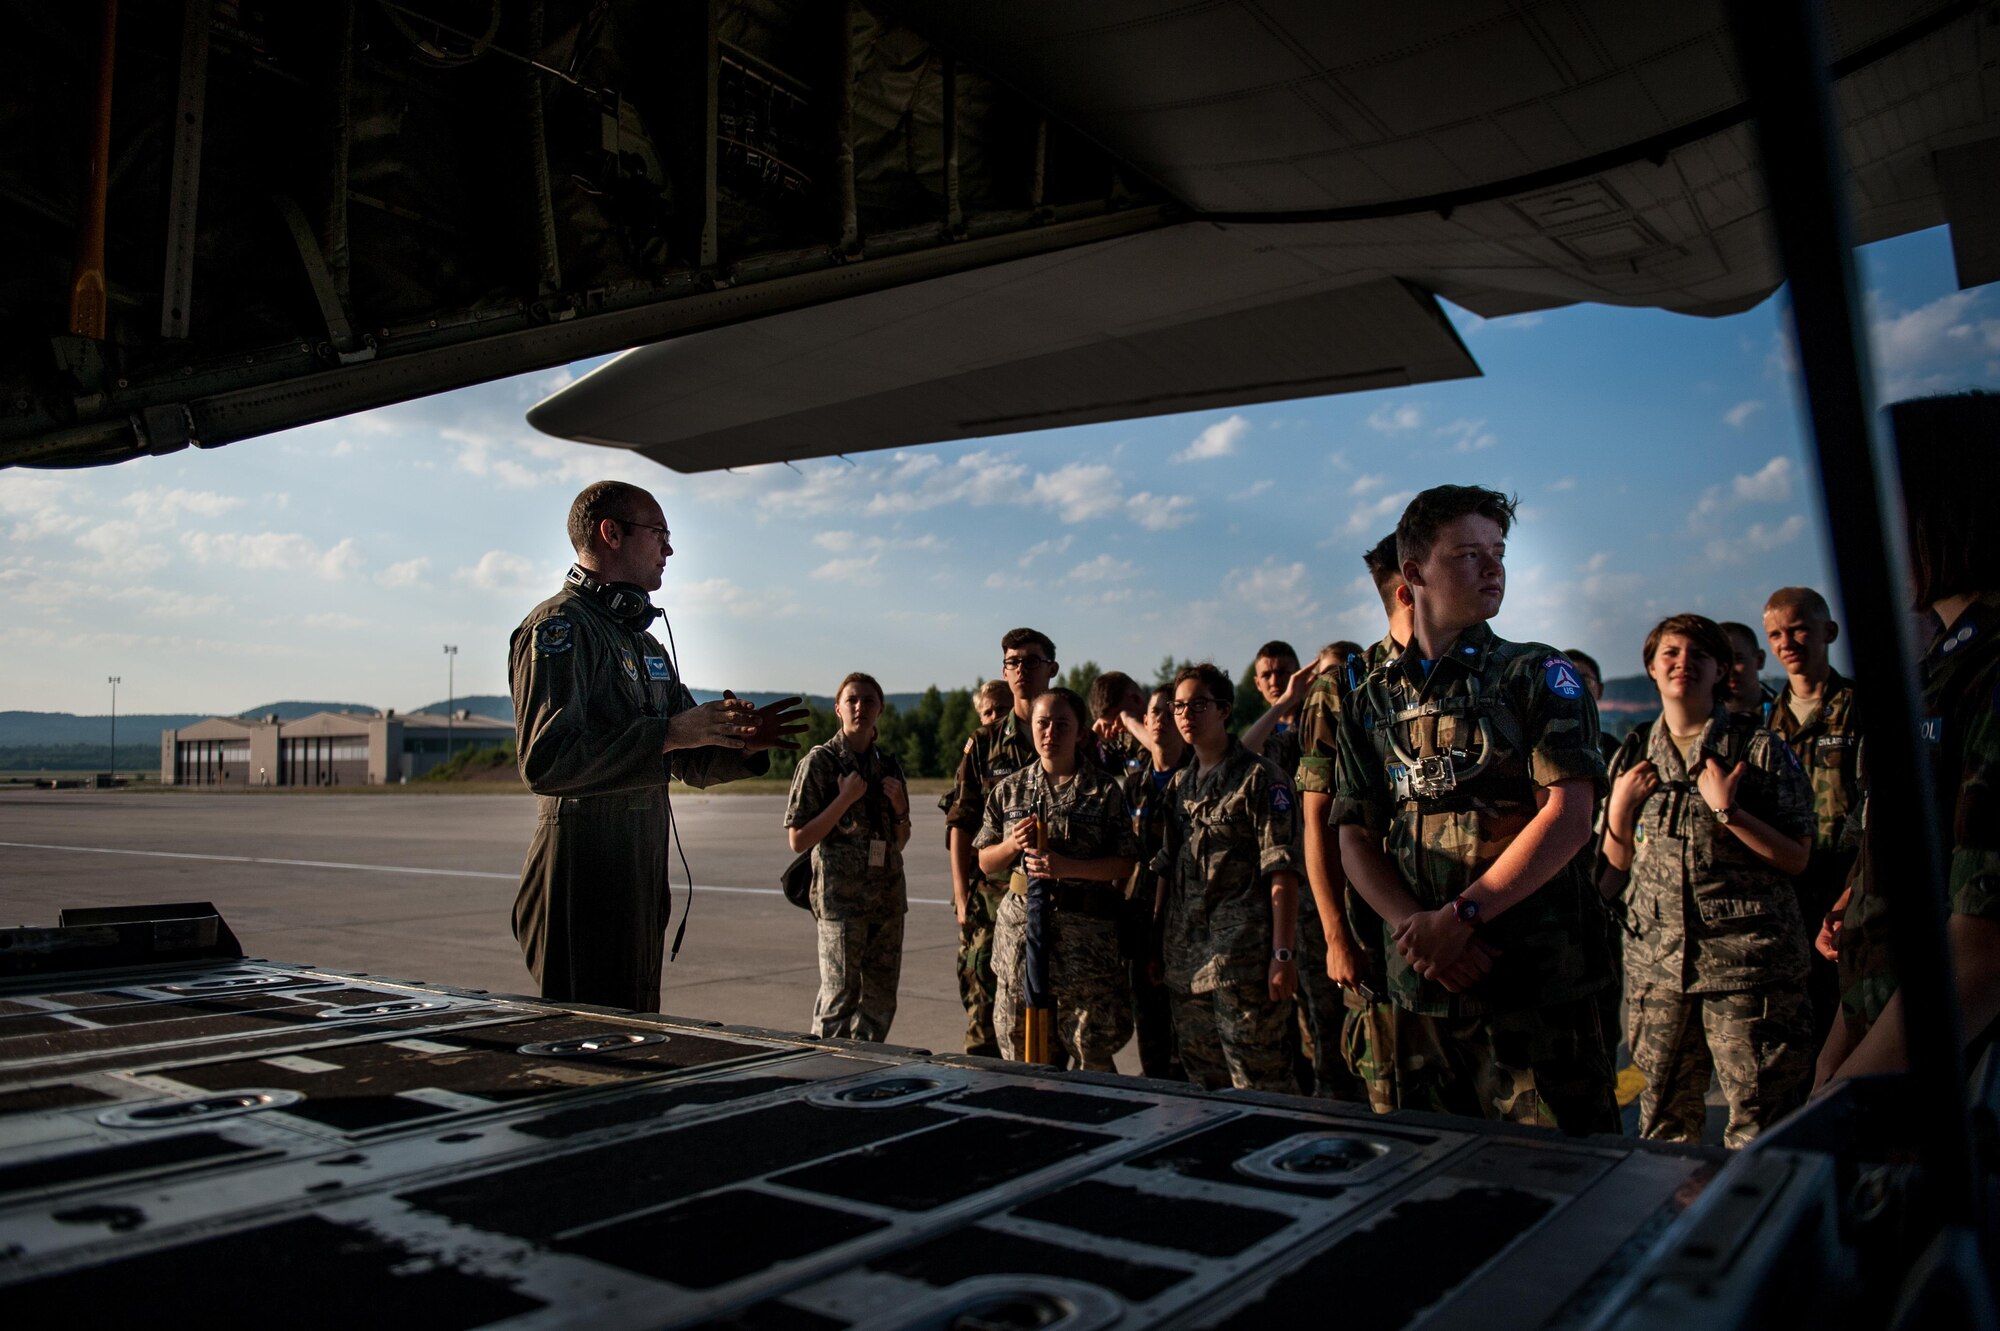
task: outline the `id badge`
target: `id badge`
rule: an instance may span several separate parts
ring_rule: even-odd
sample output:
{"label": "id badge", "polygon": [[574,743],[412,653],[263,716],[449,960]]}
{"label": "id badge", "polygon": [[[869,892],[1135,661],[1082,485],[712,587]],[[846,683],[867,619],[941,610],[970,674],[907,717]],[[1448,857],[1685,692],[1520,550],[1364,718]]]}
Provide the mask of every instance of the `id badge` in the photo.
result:
{"label": "id badge", "polygon": [[886,867],[887,847],[887,841],[879,839],[870,839],[868,853],[868,863],[870,868],[880,869]]}

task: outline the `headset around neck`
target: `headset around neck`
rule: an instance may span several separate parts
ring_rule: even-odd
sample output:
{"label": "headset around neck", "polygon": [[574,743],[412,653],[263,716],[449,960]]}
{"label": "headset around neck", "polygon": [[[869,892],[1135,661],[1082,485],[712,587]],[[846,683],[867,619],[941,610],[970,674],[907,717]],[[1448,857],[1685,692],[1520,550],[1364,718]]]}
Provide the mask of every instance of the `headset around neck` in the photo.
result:
{"label": "headset around neck", "polygon": [[572,565],[566,577],[566,583],[593,596],[624,626],[635,631],[644,631],[656,617],[661,618],[665,612],[652,605],[648,592],[634,584],[626,582],[602,582],[580,565]]}

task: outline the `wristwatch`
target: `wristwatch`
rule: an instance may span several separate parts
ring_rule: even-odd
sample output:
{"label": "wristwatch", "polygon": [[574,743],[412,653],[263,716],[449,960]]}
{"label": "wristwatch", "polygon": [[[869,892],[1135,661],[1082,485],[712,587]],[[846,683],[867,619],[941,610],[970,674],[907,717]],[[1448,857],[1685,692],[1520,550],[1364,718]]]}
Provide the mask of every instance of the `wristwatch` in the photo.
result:
{"label": "wristwatch", "polygon": [[1294,960],[1294,950],[1287,948],[1274,948],[1272,955],[1272,961],[1285,962]]}
{"label": "wristwatch", "polygon": [[1710,809],[1716,822],[1720,825],[1729,825],[1733,816],[1733,806],[1719,809]]}
{"label": "wristwatch", "polygon": [[1461,895],[1454,898],[1449,904],[1457,920],[1475,929],[1479,928],[1480,918],[1480,905],[1476,902]]}

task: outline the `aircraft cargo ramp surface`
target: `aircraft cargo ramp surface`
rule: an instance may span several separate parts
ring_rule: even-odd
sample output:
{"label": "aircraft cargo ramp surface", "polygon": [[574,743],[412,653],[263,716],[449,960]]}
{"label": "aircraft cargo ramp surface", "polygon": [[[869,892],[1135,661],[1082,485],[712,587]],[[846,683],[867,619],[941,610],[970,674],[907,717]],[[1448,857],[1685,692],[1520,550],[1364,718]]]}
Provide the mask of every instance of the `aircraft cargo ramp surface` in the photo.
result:
{"label": "aircraft cargo ramp surface", "polygon": [[225,923],[198,906],[67,914],[64,928],[7,930],[0,998],[0,1292],[18,1325],[167,1323],[410,1326],[1051,1327],[1240,1326],[1338,1311],[1342,1327],[1548,1327],[1673,1324],[1749,1280],[1766,1289],[1783,1253],[1831,1253],[1830,1163],[1810,1153],[1725,1154],[1407,1114],[1383,1117],[1294,1097],[1200,1093],[1185,1085],[1080,1075],[675,1018],[626,1014],[239,959]]}

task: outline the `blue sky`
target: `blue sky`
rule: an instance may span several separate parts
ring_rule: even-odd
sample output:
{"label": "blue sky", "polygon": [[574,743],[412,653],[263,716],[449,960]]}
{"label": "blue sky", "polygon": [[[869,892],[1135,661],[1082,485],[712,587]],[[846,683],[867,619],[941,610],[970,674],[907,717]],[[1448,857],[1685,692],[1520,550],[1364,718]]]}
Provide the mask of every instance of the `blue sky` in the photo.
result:
{"label": "blue sky", "polygon": [[[682,476],[625,453],[545,438],[524,425],[524,408],[589,366],[522,377],[227,446],[85,472],[0,471],[0,644],[9,662],[0,708],[103,713],[117,673],[120,711],[232,712],[284,697],[413,708],[444,694],[443,643],[456,643],[458,693],[505,693],[507,635],[529,607],[555,590],[569,558],[562,520],[574,491],[604,475],[649,485],[666,508],[677,546],[663,589],[687,678],[699,687],[828,691],[848,669],[870,670],[893,692],[997,674],[999,633],[1029,623],[1053,635],[1062,656],[1146,675],[1166,653],[1241,667],[1263,639],[1285,636],[1305,651],[1333,637],[1378,637],[1380,615],[1358,560],[1418,488],[1446,481],[1495,485],[1521,496],[1500,633],[1594,652],[1613,676],[1637,672],[1640,639],[1656,619],[1682,609],[1754,621],[1768,590],[1787,583],[1831,584],[1777,299],[1729,320],[1584,306],[1490,322],[1453,310],[1483,379],[1014,436],[723,474]],[[1882,397],[2000,383],[2000,302],[1988,288],[1957,292],[1943,230],[1869,246],[1862,254]]]}

